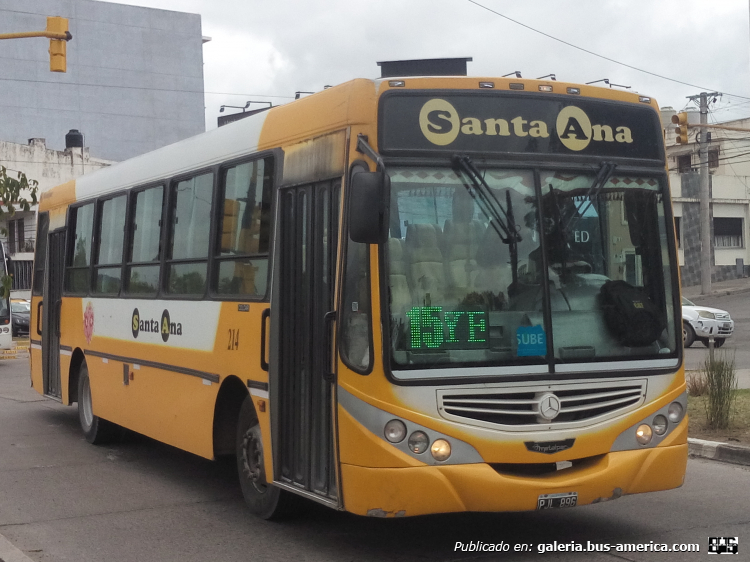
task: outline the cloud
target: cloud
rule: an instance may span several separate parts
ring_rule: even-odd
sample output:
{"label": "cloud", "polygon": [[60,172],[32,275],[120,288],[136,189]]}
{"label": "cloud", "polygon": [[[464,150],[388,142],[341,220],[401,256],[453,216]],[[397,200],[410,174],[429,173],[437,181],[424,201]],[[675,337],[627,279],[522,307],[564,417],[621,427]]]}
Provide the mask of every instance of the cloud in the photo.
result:
{"label": "cloud", "polygon": [[[358,77],[379,77],[378,60],[472,56],[468,73],[478,76],[498,76],[518,69],[531,79],[554,72],[559,80],[583,83],[603,78],[656,98],[662,105],[685,106],[686,96],[699,93],[703,87],[750,97],[750,64],[748,44],[748,5],[738,1],[713,2],[709,8],[703,0],[579,0],[574,3],[555,0],[533,0],[523,3],[507,0],[475,0],[480,4],[535,29],[582,48],[641,69],[694,85],[690,87],[644,73],[575,49],[494,14],[468,0],[381,0],[369,3],[346,0],[277,0],[270,2],[239,0],[124,0],[128,3],[202,14],[204,34],[213,38],[204,48],[206,91],[286,96],[272,99],[281,102],[292,97],[297,90],[314,91]],[[210,95],[206,99],[208,123],[214,123],[220,104],[244,105],[249,97]],[[733,98],[732,109],[723,111],[725,119],[750,114],[750,105],[740,106],[741,98]]]}

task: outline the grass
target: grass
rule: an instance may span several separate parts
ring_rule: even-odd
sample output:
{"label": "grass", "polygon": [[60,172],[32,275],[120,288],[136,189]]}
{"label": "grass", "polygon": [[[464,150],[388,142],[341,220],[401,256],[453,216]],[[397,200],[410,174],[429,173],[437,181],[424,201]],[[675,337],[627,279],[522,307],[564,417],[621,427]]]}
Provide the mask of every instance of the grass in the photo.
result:
{"label": "grass", "polygon": [[707,396],[688,396],[689,433],[689,437],[694,438],[731,443],[750,446],[750,389],[735,390],[735,399],[733,407],[734,417],[728,429],[707,429]]}

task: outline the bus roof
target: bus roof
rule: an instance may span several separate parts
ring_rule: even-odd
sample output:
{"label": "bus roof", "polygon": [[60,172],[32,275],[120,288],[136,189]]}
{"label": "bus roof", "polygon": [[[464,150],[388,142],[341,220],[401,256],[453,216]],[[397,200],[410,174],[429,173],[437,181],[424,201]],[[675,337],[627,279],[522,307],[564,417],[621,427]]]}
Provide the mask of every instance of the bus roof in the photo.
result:
{"label": "bus roof", "polygon": [[538,85],[551,86],[554,93],[564,93],[571,88],[577,89],[580,96],[649,105],[658,111],[656,101],[634,93],[588,85],[580,85],[554,81],[511,78],[450,76],[446,77],[391,77],[372,80],[357,79],[237,121],[85,175],[42,194],[40,204],[41,210],[160,181],[191,170],[198,170],[229,160],[272,148],[287,145],[360,123],[375,123],[377,116],[377,97],[388,90],[419,89],[447,89],[470,90],[485,89],[489,83],[495,91],[518,91],[518,85],[522,83],[525,91],[539,93]]}

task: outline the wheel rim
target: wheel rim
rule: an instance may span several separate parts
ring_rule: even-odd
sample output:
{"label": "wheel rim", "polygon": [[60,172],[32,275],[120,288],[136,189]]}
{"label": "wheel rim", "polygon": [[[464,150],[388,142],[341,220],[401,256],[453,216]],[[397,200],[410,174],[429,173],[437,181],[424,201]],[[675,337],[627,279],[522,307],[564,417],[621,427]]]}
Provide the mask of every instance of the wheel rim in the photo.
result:
{"label": "wheel rim", "polygon": [[247,479],[259,493],[265,493],[267,486],[264,471],[264,462],[263,451],[260,428],[257,423],[246,431],[243,437],[242,450],[242,468],[244,475]]}
{"label": "wheel rim", "polygon": [[81,411],[83,424],[87,431],[93,424],[93,411],[90,387],[88,376],[83,380],[82,387],[82,396],[79,397],[79,407]]}

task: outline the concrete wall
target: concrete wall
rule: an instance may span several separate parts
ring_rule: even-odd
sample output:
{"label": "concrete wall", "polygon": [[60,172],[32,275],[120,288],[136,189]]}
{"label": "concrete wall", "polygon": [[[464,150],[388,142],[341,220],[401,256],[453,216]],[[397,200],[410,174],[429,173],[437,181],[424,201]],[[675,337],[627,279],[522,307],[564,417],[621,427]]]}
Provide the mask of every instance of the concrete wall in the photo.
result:
{"label": "concrete wall", "polygon": [[0,0],[0,33],[45,30],[47,16],[67,16],[73,38],[67,45],[67,74],[49,72],[48,40],[41,38],[0,41],[0,75],[2,79],[2,95],[0,99],[0,139],[25,145],[31,137],[45,138],[51,148],[61,150],[65,147],[64,136],[71,129],[79,129],[85,136],[85,143],[97,158],[120,161],[205,131],[201,19],[199,15],[88,0]]}

